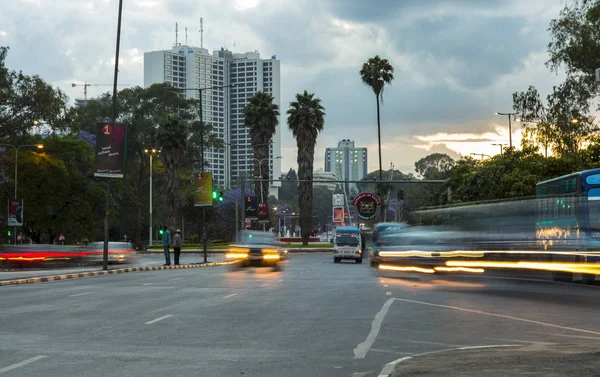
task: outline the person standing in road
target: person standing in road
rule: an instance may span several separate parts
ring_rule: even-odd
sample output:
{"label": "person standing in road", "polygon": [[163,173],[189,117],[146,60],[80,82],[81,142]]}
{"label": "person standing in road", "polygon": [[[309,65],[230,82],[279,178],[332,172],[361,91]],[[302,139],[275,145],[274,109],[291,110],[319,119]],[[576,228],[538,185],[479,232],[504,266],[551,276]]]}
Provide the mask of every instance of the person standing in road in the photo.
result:
{"label": "person standing in road", "polygon": [[177,229],[174,236],[173,237],[174,259],[174,263],[175,265],[179,265],[179,259],[182,246],[182,242],[181,233],[180,229]]}
{"label": "person standing in road", "polygon": [[171,264],[170,261],[170,253],[169,248],[171,244],[172,240],[171,239],[171,234],[167,226],[165,226],[162,241],[164,249],[164,253],[166,262],[163,266],[168,266]]}

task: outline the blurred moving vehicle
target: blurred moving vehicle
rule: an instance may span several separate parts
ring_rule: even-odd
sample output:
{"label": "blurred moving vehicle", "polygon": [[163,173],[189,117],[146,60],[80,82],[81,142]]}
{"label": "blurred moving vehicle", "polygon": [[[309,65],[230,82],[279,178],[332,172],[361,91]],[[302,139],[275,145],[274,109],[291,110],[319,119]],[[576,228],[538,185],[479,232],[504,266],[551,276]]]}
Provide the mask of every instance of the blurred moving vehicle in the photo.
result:
{"label": "blurred moving vehicle", "polygon": [[[103,262],[103,242],[91,242],[84,245],[59,245],[37,244],[9,245],[2,245],[3,249],[0,249],[0,262],[15,263],[22,264],[29,263],[41,264],[53,262],[59,262],[63,264],[76,263],[87,263],[94,264]],[[138,255],[133,249],[131,243],[127,242],[108,242],[108,262],[112,264],[133,263],[137,261]]]}
{"label": "blurred moving vehicle", "polygon": [[380,244],[382,241],[384,235],[387,234],[393,233],[402,229],[409,227],[411,225],[404,223],[382,222],[384,223],[378,223],[374,228],[372,232],[372,242],[375,244]]}
{"label": "blurred moving vehicle", "polygon": [[364,250],[365,250],[365,239],[360,228],[353,226],[343,226],[335,229],[333,238],[334,244],[334,250],[333,254],[334,258],[334,263],[338,263],[343,259],[353,259],[357,263],[362,263]]}
{"label": "blurred moving vehicle", "polygon": [[238,242],[231,247],[226,254],[226,259],[230,261],[238,260],[241,262],[233,266],[236,267],[271,267],[275,270],[281,270],[281,262],[287,257],[287,252],[282,245],[274,235],[268,232],[250,231],[243,231],[238,234]]}

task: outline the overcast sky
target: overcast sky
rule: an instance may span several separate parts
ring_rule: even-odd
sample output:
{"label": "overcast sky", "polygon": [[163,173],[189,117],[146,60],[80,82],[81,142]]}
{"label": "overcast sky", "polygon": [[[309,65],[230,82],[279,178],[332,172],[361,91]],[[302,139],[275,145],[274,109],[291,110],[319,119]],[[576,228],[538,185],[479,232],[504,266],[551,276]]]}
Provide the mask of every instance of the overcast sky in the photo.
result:
{"label": "overcast sky", "polygon": [[[282,114],[296,93],[308,90],[321,98],[327,114],[324,132],[319,135],[315,158],[315,169],[323,166],[325,148],[333,146],[341,139],[353,139],[358,146],[369,148],[369,171],[378,168],[375,96],[362,84],[358,72],[363,62],[377,54],[388,59],[395,68],[395,81],[385,89],[382,110],[382,153],[385,170],[391,163],[404,172],[414,172],[414,162],[430,153],[445,152],[456,158],[473,152],[489,154],[500,153],[491,143],[508,143],[507,117],[494,116],[494,112],[512,111],[512,92],[536,85],[544,97],[562,78],[546,69],[549,20],[558,16],[566,0],[230,0],[124,0],[119,83],[143,86],[143,52],[170,48],[175,41],[175,21],[180,25],[180,42],[185,42],[184,27],[188,28],[188,44],[200,45],[199,18],[204,17],[204,45],[210,50],[225,47],[236,52],[259,51],[264,59],[276,54],[281,61]],[[0,45],[9,45],[8,67],[37,75],[63,89],[71,99],[82,97],[82,88],[71,88],[71,82],[105,84],[112,83],[118,0],[13,0],[2,2],[0,17]],[[285,123],[282,128],[282,169],[296,168],[296,143]],[[111,88],[107,87],[90,87],[88,95],[93,97]],[[518,125],[513,128],[513,143],[518,145],[520,130]]]}

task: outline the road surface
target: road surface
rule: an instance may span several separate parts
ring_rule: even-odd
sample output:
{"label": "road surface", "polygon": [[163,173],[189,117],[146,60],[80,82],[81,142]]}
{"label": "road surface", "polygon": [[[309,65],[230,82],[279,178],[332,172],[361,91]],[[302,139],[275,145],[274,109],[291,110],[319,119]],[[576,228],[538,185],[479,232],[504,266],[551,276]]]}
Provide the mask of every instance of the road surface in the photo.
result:
{"label": "road surface", "polygon": [[[366,377],[379,375],[387,363],[412,355],[463,347],[499,345],[521,346],[576,345],[586,350],[600,350],[600,287],[472,276],[378,275],[366,264],[343,263],[335,265],[330,254],[292,254],[284,270],[252,269],[233,271],[229,266],[221,267],[140,272],[36,284],[0,287],[0,324],[0,376],[242,376],[246,377],[315,376]],[[443,375],[456,375],[460,370],[447,370]]]}

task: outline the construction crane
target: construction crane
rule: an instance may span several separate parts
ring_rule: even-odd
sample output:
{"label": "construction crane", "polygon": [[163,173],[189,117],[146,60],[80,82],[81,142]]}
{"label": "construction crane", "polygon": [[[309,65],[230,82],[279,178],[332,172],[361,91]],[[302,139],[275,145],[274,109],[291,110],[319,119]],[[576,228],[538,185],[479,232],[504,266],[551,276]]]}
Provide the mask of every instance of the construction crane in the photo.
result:
{"label": "construction crane", "polygon": [[[113,84],[92,84],[85,82],[83,84],[79,83],[72,83],[72,87],[81,86],[83,86],[84,90],[84,104],[87,104],[87,88],[91,86],[113,86]],[[119,84],[116,86],[130,86],[127,84]]]}

